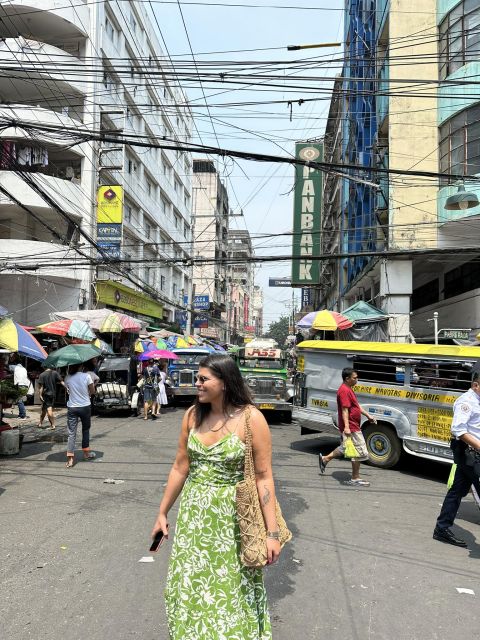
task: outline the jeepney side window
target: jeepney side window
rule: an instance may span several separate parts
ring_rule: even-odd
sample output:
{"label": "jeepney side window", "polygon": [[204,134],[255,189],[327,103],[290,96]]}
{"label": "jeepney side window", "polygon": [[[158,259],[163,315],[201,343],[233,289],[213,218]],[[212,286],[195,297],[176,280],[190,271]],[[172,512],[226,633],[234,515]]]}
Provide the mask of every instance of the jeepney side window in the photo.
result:
{"label": "jeepney side window", "polygon": [[465,391],[470,388],[473,371],[473,363],[469,362],[437,361],[424,361],[412,366],[411,381],[412,386],[446,389],[458,391]]}
{"label": "jeepney side window", "polygon": [[404,379],[404,371],[401,371],[397,364],[389,358],[375,357],[354,356],[352,366],[356,370],[358,374],[359,383],[366,382],[373,382],[382,384],[397,385],[403,385]]}

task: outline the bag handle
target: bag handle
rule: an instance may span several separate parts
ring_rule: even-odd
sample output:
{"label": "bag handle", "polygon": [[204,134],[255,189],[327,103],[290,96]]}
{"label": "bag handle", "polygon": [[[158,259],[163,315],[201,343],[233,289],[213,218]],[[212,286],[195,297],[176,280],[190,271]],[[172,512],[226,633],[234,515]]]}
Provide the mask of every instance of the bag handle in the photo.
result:
{"label": "bag handle", "polygon": [[251,412],[249,408],[245,412],[245,441],[246,449],[245,447],[244,470],[244,479],[250,478],[255,479],[255,473],[253,456],[252,435],[250,423]]}

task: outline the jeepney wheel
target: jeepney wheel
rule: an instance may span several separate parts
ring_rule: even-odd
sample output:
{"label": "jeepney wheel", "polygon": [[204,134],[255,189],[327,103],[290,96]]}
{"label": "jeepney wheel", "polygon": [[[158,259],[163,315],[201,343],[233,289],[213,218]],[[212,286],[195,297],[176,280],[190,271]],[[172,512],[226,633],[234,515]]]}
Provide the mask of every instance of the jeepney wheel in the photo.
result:
{"label": "jeepney wheel", "polygon": [[389,425],[381,423],[375,424],[369,423],[363,431],[370,459],[369,462],[374,466],[385,468],[392,468],[397,464],[401,456],[402,450],[401,443],[393,427]]}

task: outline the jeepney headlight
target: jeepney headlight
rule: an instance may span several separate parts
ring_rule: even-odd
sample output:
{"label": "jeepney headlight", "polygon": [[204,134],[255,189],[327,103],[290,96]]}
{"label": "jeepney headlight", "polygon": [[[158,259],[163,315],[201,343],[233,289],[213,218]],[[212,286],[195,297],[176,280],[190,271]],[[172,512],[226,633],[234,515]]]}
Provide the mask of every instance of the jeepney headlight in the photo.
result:
{"label": "jeepney headlight", "polygon": [[179,375],[177,371],[173,371],[171,375],[171,378],[174,383],[178,381]]}
{"label": "jeepney headlight", "polygon": [[284,381],[280,379],[276,379],[274,383],[275,388],[282,388],[285,386],[285,382]]}
{"label": "jeepney headlight", "polygon": [[253,387],[257,386],[256,385],[256,379],[254,378],[248,378],[247,381],[248,386]]}

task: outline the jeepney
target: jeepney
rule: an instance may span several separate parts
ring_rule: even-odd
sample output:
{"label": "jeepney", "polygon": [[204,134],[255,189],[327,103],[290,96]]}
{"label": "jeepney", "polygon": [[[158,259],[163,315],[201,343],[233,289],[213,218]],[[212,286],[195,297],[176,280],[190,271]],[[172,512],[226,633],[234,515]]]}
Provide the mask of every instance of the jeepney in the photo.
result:
{"label": "jeepney", "polygon": [[192,399],[197,396],[196,378],[199,368],[199,362],[210,354],[210,350],[203,348],[190,347],[190,348],[171,349],[178,357],[178,359],[169,361],[167,381],[173,394],[173,400],[184,399]]}
{"label": "jeepney", "polygon": [[277,348],[274,340],[256,340],[249,343],[246,347],[242,348],[234,355],[240,369],[242,376],[249,387],[254,397],[255,405],[261,410],[275,411],[281,421],[290,423],[292,419],[292,405],[291,400],[292,392],[288,387],[287,382],[288,374],[285,354]]}
{"label": "jeepney", "polygon": [[98,411],[106,411],[131,409],[136,414],[138,397],[137,388],[138,379],[136,358],[132,356],[105,355],[98,368],[99,381],[96,387],[94,399],[94,405]]}
{"label": "jeepney", "polygon": [[362,428],[366,441],[371,464],[379,467],[390,468],[396,465],[403,451],[412,455],[444,462],[452,461],[452,452],[449,446],[453,404],[458,396],[469,389],[473,374],[480,370],[480,351],[478,347],[442,346],[417,344],[340,341],[304,341],[297,346],[297,367],[293,415],[300,425],[302,434],[315,432],[338,433],[336,392],[342,381],[341,370],[349,366],[357,371],[359,380],[354,390],[362,407],[378,420],[376,424],[363,420]]}

